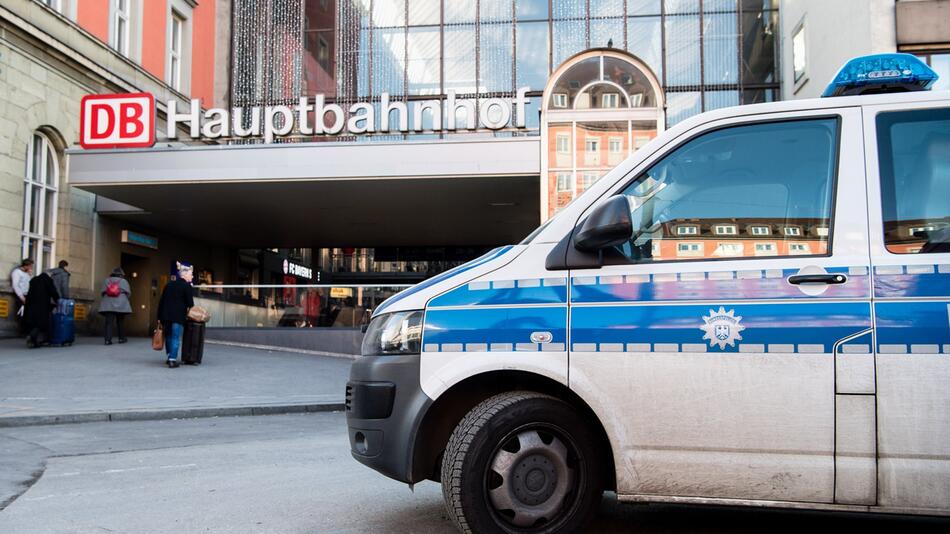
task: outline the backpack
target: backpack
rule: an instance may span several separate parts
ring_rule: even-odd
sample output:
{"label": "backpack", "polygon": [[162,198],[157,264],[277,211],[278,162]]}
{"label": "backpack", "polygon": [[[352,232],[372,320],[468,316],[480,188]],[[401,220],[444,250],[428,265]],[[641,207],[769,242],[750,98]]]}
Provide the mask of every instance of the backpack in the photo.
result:
{"label": "backpack", "polygon": [[111,280],[107,283],[105,291],[105,295],[109,297],[117,297],[121,294],[121,290],[120,283],[115,280]]}

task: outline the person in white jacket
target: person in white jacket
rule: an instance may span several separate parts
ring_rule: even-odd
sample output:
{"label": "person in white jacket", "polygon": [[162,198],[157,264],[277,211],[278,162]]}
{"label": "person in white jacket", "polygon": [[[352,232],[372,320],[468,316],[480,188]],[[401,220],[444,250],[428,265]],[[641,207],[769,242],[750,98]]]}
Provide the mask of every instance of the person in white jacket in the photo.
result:
{"label": "person in white jacket", "polygon": [[19,323],[20,333],[24,334],[23,309],[25,304],[33,269],[33,261],[27,258],[22,260],[19,266],[11,272],[11,283],[13,290],[17,297],[16,315]]}

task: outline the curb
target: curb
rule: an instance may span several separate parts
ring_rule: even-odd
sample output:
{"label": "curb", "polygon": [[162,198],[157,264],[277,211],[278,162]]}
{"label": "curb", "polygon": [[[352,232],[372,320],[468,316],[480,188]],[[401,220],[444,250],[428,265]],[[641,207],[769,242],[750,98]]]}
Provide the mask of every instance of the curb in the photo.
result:
{"label": "curb", "polygon": [[225,346],[230,346],[280,352],[284,352],[304,354],[354,360],[358,359],[360,355],[321,351],[299,348],[268,345],[248,343],[213,339],[206,338],[204,343]]}
{"label": "curb", "polygon": [[344,411],[346,405],[342,402],[326,402],[324,403],[253,406],[209,407],[122,411],[112,412],[91,412],[64,414],[0,417],[0,428],[98,422],[127,421],[145,421],[220,417],[274,415]]}

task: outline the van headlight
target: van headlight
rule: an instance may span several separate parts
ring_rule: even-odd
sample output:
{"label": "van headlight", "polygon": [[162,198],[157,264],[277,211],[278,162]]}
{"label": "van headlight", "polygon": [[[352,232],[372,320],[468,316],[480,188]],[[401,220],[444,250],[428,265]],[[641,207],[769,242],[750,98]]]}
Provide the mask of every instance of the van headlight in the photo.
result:
{"label": "van headlight", "polygon": [[418,355],[421,351],[422,324],[423,310],[409,311],[384,314],[372,319],[368,326],[362,342],[361,351],[362,356],[399,355]]}

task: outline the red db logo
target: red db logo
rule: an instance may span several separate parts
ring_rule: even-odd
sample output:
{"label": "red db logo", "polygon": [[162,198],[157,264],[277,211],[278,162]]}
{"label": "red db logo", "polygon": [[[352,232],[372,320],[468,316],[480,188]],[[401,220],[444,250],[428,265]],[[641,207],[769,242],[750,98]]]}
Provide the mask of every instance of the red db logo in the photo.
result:
{"label": "red db logo", "polygon": [[132,94],[98,95],[87,95],[81,99],[80,136],[80,144],[85,149],[105,148],[148,147],[154,145],[155,139],[154,119],[155,113],[154,96],[145,92]]}

